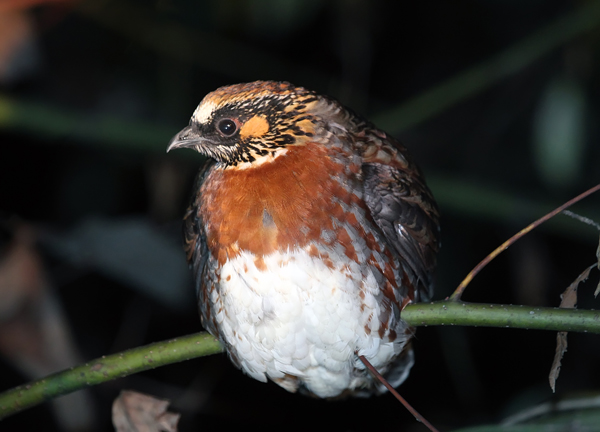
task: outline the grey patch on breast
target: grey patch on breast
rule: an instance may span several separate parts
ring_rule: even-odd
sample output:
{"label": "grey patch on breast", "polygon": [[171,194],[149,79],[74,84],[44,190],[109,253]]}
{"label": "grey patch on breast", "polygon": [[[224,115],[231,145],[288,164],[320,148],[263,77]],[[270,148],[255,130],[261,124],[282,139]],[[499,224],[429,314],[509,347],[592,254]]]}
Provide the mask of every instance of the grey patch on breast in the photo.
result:
{"label": "grey patch on breast", "polygon": [[263,209],[262,221],[264,229],[265,228],[276,228],[276,225],[270,213],[265,209]]}
{"label": "grey patch on breast", "polygon": [[299,228],[299,229],[301,233],[305,236],[308,236],[311,231],[309,227],[305,225],[304,225]]}
{"label": "grey patch on breast", "polygon": [[331,244],[334,243],[335,239],[335,234],[333,231],[324,229],[321,232],[320,238],[327,244]]}

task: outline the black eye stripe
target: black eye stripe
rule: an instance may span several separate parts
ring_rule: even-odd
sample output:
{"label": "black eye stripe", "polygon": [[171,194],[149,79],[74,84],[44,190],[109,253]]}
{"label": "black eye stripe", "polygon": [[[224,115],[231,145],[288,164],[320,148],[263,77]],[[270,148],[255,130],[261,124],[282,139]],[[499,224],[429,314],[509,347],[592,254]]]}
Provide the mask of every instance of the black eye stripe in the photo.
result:
{"label": "black eye stripe", "polygon": [[237,124],[231,119],[226,118],[219,121],[216,126],[218,131],[223,135],[226,136],[232,136],[237,130]]}

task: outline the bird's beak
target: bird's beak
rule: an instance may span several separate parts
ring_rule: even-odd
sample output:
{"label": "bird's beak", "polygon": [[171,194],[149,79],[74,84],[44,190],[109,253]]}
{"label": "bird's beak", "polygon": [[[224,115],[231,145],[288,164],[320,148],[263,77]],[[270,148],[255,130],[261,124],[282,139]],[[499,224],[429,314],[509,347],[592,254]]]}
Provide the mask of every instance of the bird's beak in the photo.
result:
{"label": "bird's beak", "polygon": [[206,143],[209,140],[207,140],[199,134],[197,130],[194,130],[191,126],[187,126],[174,136],[170,141],[167,148],[167,153],[173,149],[184,148],[190,148],[198,150],[199,146]]}

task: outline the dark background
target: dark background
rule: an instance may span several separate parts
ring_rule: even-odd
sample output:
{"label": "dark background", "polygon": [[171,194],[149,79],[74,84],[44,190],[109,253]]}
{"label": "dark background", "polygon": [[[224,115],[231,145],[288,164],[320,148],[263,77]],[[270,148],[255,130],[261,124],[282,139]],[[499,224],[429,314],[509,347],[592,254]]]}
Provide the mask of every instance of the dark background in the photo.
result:
{"label": "dark background", "polygon": [[[471,0],[419,2],[286,0],[222,1],[164,0],[11,2],[0,7],[0,99],[0,259],[7,260],[21,244],[43,265],[36,288],[9,308],[10,295],[0,294],[0,311],[0,390],[18,385],[41,373],[122,350],[200,330],[191,282],[180,247],[180,222],[200,159],[189,150],[164,154],[169,138],[183,128],[203,95],[223,85],[260,79],[286,80],[335,97],[404,141],[424,171],[441,208],[443,244],[439,259],[435,300],[447,297],[471,268],[499,244],[538,217],[599,182],[600,17],[592,2]],[[546,382],[557,339],[553,332],[475,328],[419,328],[415,342],[417,363],[399,392],[441,430],[497,421],[530,405],[599,389],[598,336],[571,334],[555,396]],[[229,427],[280,430],[425,430],[389,395],[367,400],[327,402],[290,394],[272,384],[257,383],[233,368],[223,354],[173,365],[93,387],[84,401],[90,412],[72,430],[112,431],[109,408],[121,389],[133,389],[171,400],[173,410],[181,413],[180,429],[184,431]],[[599,235],[592,227],[559,215],[502,254],[475,279],[463,297],[467,301],[558,306],[561,292],[594,260]],[[47,403],[1,422],[1,430],[68,430]],[[62,323],[75,354],[44,363],[45,349],[54,344],[39,313],[48,299],[60,305],[53,316]],[[593,309],[597,270],[580,290],[579,306]],[[599,221],[600,201],[596,194],[574,208],[579,214]],[[429,91],[438,91],[420,104],[414,100]],[[17,350],[14,339],[34,348]],[[498,57],[515,48],[515,56]],[[30,368],[27,361],[44,365]]]}

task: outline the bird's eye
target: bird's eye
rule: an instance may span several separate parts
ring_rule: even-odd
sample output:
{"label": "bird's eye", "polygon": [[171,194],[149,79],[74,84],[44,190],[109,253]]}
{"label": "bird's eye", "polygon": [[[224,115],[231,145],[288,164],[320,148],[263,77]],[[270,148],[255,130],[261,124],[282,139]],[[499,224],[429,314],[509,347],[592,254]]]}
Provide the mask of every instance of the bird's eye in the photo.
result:
{"label": "bird's eye", "polygon": [[217,128],[222,135],[227,136],[231,136],[236,132],[237,128],[237,124],[231,119],[221,119],[217,124]]}

